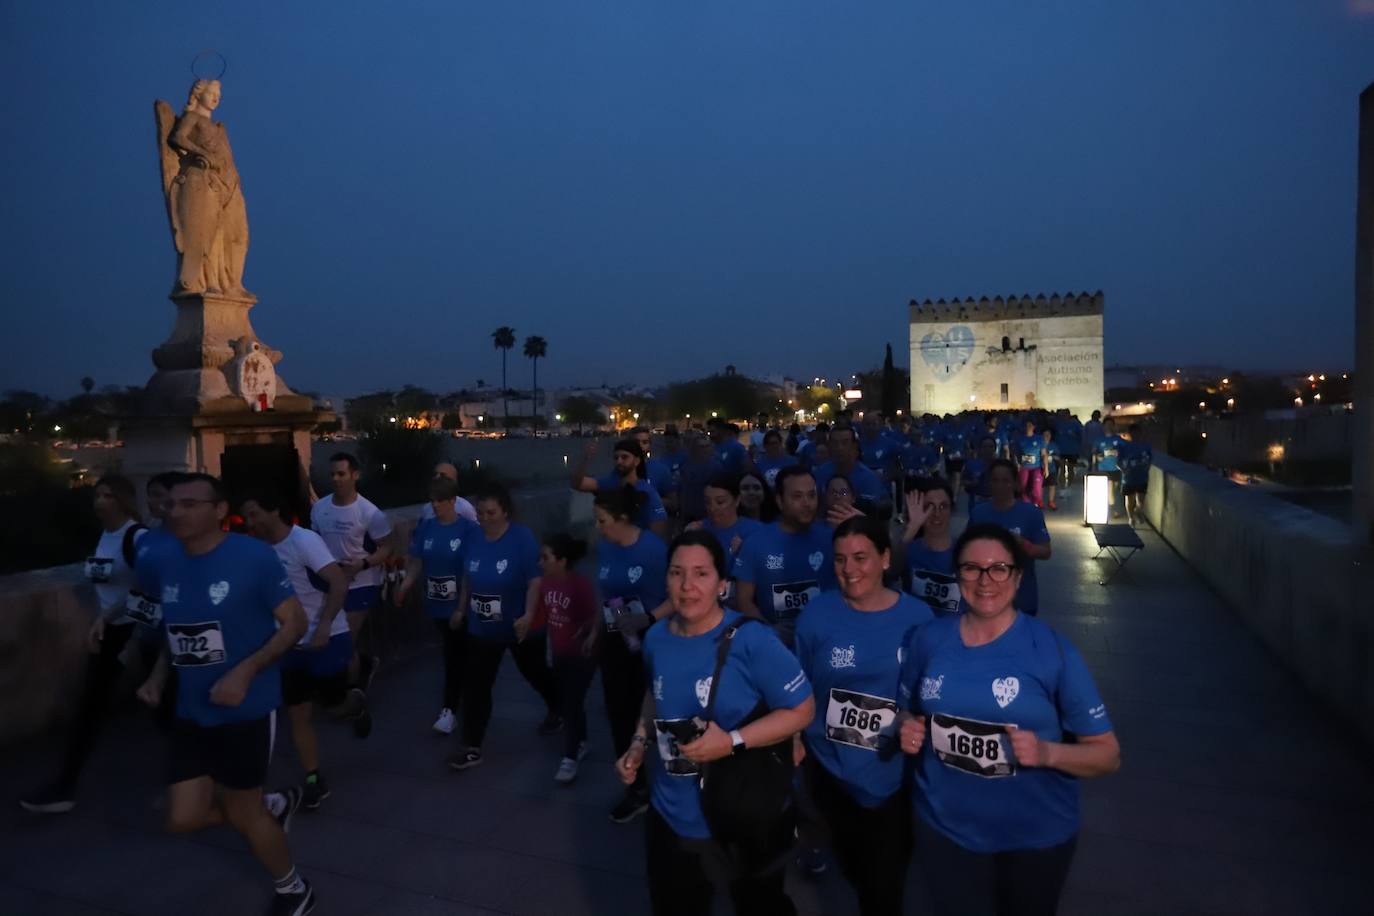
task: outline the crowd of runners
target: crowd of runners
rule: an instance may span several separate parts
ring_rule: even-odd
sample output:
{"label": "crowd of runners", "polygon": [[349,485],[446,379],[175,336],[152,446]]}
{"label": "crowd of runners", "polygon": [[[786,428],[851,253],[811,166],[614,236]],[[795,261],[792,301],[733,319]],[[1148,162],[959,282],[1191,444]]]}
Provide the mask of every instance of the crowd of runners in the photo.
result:
{"label": "crowd of runners", "polygon": [[[225,823],[240,833],[275,884],[271,913],[300,916],[315,908],[314,890],[294,866],[286,835],[298,809],[316,810],[330,797],[314,723],[317,713],[349,723],[358,741],[373,731],[368,693],[381,661],[367,650],[367,618],[417,604],[434,623],[443,672],[432,731],[458,739],[446,764],[457,772],[480,766],[493,712],[493,686],[506,653],[546,709],[537,732],[562,735],[552,779],[571,786],[588,751],[587,693],[598,674],[622,793],[607,813],[619,824],[643,817],[652,912],[699,916],[722,888],[742,915],[795,913],[782,878],[794,857],[812,875],[836,863],[865,914],[900,914],[913,850],[938,914],[1053,914],[1069,868],[1079,824],[1077,780],[1115,771],[1120,751],[1091,675],[1075,647],[1036,617],[1041,604],[1035,565],[1053,557],[1044,511],[1085,471],[1111,476],[1116,510],[1136,525],[1152,456],[1137,427],[1042,412],[882,418],[873,412],[810,428],[770,428],[764,416],[748,436],[724,421],[691,431],[634,429],[614,444],[612,466],[595,475],[593,442],[568,482],[594,499],[595,543],[565,531],[537,535],[515,517],[512,493],[492,483],[464,500],[453,465],[436,467],[422,519],[402,542],[385,513],[360,493],[357,458],[341,452],[330,460],[331,490],[300,520],[289,517],[290,494],[254,489],[232,494],[212,475],[168,472],[147,481],[145,525],[133,483],[113,474],[97,482],[94,509],[104,530],[85,568],[99,598],[84,693],[55,780],[19,802],[35,814],[68,812],[125,665],[148,671],[137,696],[155,710],[165,748],[166,827],[180,833]],[[303,778],[271,791],[265,785],[280,710],[284,709]],[[247,533],[228,531],[232,513]]]}

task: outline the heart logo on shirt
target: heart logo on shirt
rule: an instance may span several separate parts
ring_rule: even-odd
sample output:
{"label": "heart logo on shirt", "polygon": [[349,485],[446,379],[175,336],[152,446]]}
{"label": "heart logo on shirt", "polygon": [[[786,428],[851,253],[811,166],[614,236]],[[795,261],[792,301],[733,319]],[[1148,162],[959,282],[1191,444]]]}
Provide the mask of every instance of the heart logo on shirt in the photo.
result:
{"label": "heart logo on shirt", "polygon": [[[456,552],[461,544],[461,538],[454,538],[449,541],[450,550]],[[428,540],[425,545],[428,546]]]}
{"label": "heart logo on shirt", "polygon": [[220,581],[209,586],[209,595],[213,605],[219,605],[228,595],[231,587],[227,581]]}
{"label": "heart logo on shirt", "polygon": [[816,551],[809,556],[808,561],[810,566],[813,571],[818,571],[824,559],[824,554],[820,551]]}
{"label": "heart logo on shirt", "polygon": [[695,690],[696,696],[701,706],[705,708],[708,704],[713,677],[709,676],[695,681]]}
{"label": "heart logo on shirt", "polygon": [[508,561],[506,559],[502,559],[497,562],[496,567],[498,574],[503,574],[506,569],[508,565]]}
{"label": "heart logo on shirt", "polygon": [[1007,706],[1019,695],[1019,679],[1014,676],[994,679],[991,686],[992,692],[996,701],[1001,709]]}
{"label": "heart logo on shirt", "polygon": [[634,584],[641,578],[643,570],[640,565],[629,568],[627,575],[630,583]]}

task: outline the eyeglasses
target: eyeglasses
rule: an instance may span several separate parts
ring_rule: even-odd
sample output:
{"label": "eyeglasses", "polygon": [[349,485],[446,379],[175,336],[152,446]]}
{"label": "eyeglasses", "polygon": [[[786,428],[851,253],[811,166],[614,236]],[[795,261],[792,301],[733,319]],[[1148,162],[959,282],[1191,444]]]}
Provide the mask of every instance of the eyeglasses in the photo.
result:
{"label": "eyeglasses", "polygon": [[965,563],[958,566],[958,577],[963,581],[971,583],[979,581],[984,574],[994,583],[1002,583],[1007,581],[1016,567],[1005,563],[994,563],[987,567],[983,567],[970,563]]}
{"label": "eyeglasses", "polygon": [[200,504],[217,504],[219,500],[211,498],[206,499],[188,498],[183,498],[173,499],[169,498],[164,504],[169,508],[175,507],[185,509],[190,509]]}

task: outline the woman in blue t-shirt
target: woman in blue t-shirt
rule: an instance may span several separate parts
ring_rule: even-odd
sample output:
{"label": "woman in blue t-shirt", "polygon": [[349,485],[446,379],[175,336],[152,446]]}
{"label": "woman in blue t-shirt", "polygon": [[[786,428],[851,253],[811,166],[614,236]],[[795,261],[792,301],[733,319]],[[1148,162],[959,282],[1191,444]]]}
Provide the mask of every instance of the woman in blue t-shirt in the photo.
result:
{"label": "woman in blue t-shirt", "polygon": [[[652,801],[646,829],[646,859],[652,911],[656,916],[696,916],[711,912],[714,889],[709,876],[725,867],[731,870],[730,892],[738,914],[780,914],[797,912],[784,890],[784,869],[771,867],[792,842],[790,824],[782,810],[766,821],[756,818],[747,825],[748,837],[732,837],[728,855],[701,807],[702,766],[746,750],[782,746],[783,760],[791,757],[790,740],[810,722],[815,711],[810,686],[797,661],[767,626],[746,621],[740,613],[724,609],[719,601],[725,578],[725,554],[717,540],[706,532],[689,531],[673,541],[668,571],[671,615],[647,632],[644,647],[645,669],[652,685],[630,747],[617,761],[618,775],[628,786],[649,770]],[[715,676],[720,639],[730,638],[719,677]]]}
{"label": "woman in blue t-shirt", "polygon": [[[705,490],[707,517],[703,521],[690,523],[687,530],[701,529],[715,536],[727,554],[727,569],[732,569],[734,560],[746,540],[765,526],[759,520],[739,515],[739,475],[723,472],[711,479]],[[723,600],[726,607],[734,607],[734,580],[727,581],[727,591]]]}
{"label": "woman in blue t-shirt", "polygon": [[[596,583],[601,610],[603,630],[598,640],[597,655],[606,710],[616,755],[621,756],[628,749],[640,712],[646,686],[641,651],[643,634],[657,616],[665,614],[667,549],[661,538],[637,525],[643,495],[631,487],[599,491],[593,501],[598,537],[596,548]],[[646,782],[641,778],[614,807],[609,816],[617,823],[627,822],[645,811],[649,805]]]}
{"label": "woman in blue t-shirt", "polygon": [[1020,539],[996,524],[974,524],[962,534],[954,549],[965,609],[958,617],[942,618],[919,630],[906,649],[899,692],[907,712],[900,727],[901,750],[916,757],[914,788],[920,858],[927,875],[936,914],[1053,914],[1069,868],[1080,824],[1077,780],[1113,773],[1120,765],[1120,748],[1090,673],[1078,652],[1044,623],[1017,611],[1015,601],[1026,558]]}
{"label": "woman in blue t-shirt", "polygon": [[913,491],[906,494],[907,520],[902,539],[906,546],[904,586],[908,592],[928,605],[938,614],[958,614],[960,603],[959,586],[953,570],[953,541],[950,524],[954,503],[954,493],[949,483],[942,479],[920,479]]}
{"label": "woman in blue t-shirt", "polygon": [[481,749],[492,711],[492,688],[505,653],[509,649],[521,674],[544,702],[547,714],[538,727],[539,734],[550,734],[562,726],[547,660],[544,631],[531,632],[541,597],[540,543],[530,528],[512,521],[513,503],[506,488],[493,484],[479,493],[474,503],[481,531],[468,539],[463,548],[464,576],[459,612],[466,617],[468,635],[463,662],[463,749],[448,761],[451,768],[459,771],[482,763]]}
{"label": "woman in blue t-shirt", "polygon": [[927,604],[884,586],[884,574],[891,564],[891,543],[886,523],[859,515],[840,524],[833,535],[834,565],[839,589],[820,594],[797,620],[794,650],[818,698],[819,712],[800,737],[806,752],[806,784],[831,837],[830,845],[845,877],[856,890],[862,916],[900,916],[911,842],[909,799],[903,785],[904,759],[897,749],[896,721],[899,708],[896,696],[901,664],[900,647],[907,644],[913,631],[934,618]]}

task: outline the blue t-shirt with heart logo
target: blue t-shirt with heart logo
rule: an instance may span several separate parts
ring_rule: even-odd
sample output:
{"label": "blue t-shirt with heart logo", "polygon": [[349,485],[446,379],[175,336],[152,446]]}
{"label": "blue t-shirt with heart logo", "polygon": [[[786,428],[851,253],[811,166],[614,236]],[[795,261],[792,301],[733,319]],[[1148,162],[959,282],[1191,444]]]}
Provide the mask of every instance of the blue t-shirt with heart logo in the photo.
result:
{"label": "blue t-shirt with heart logo", "polygon": [[859,611],[852,608],[838,591],[823,593],[797,621],[794,650],[816,694],[817,714],[802,735],[808,752],[864,807],[876,807],[901,788],[905,765],[896,737],[897,689],[903,656],[913,630],[933,620],[931,608],[904,593],[895,593],[895,604],[883,611]]}
{"label": "blue t-shirt with heart logo", "polygon": [[1020,467],[1032,470],[1037,469],[1042,469],[1042,453],[1045,448],[1044,438],[1037,434],[1021,435],[1016,440],[1016,450],[1018,462]]}
{"label": "blue t-shirt with heart logo", "polygon": [[666,600],[667,545],[650,531],[641,529],[637,540],[626,547],[603,539],[598,541],[596,551],[598,595],[603,607],[603,622],[613,627],[616,609],[628,612],[650,612]]}
{"label": "blue t-shirt with heart logo", "polygon": [[177,716],[207,727],[262,718],[282,704],[278,665],[269,666],[254,677],[242,702],[236,706],[221,706],[210,701],[211,687],[238,664],[261,649],[278,631],[274,610],[295,595],[288,576],[273,547],[249,536],[230,533],[206,555],[165,552],[158,570],[163,630],[166,636],[170,662],[177,674]]}
{"label": "blue t-shirt with heart logo", "polygon": [[407,555],[421,561],[422,569],[419,585],[423,590],[425,614],[431,618],[447,620],[457,607],[464,573],[464,548],[470,541],[482,536],[479,525],[459,515],[452,523],[443,524],[433,517],[423,519],[412,533]]}
{"label": "blue t-shirt with heart logo", "polygon": [[1056,769],[1017,766],[1005,726],[1033,730],[1041,740],[1062,741],[1066,731],[1083,736],[1101,735],[1113,729],[1102,700],[1080,653],[1046,624],[1019,613],[1008,630],[989,644],[968,648],[960,637],[960,617],[941,618],[917,631],[908,646],[902,667],[899,703],[905,710],[927,717],[927,735],[914,769],[914,805],[922,820],[964,848],[981,853],[1044,848],[1066,842],[1079,830],[1079,792],[1077,779]]}
{"label": "blue t-shirt with heart logo", "polygon": [[[970,517],[970,524],[987,523],[995,524],[1036,545],[1048,544],[1051,540],[1042,510],[1030,503],[1017,500],[1006,510],[998,510],[992,502],[983,502],[975,506]],[[1038,585],[1036,577],[1036,560],[1027,559],[1020,586],[1015,599],[1016,609],[1027,614],[1034,615],[1038,613]]]}
{"label": "blue t-shirt with heart logo", "polygon": [[[693,638],[676,634],[668,621],[651,627],[644,637],[644,663],[654,700],[654,727],[644,759],[650,778],[651,804],[679,837],[703,839],[711,837],[700,803],[700,768],[680,754],[680,744],[690,740],[691,718],[705,716],[717,654],[717,644],[727,627],[744,619],[737,611],[726,610],[720,625]],[[713,719],[725,731],[739,727],[762,700],[770,710],[795,708],[812,695],[811,687],[797,660],[767,626],[744,622],[735,633],[717,687]]]}
{"label": "blue t-shirt with heart logo", "polygon": [[525,614],[529,583],[540,576],[540,544],[532,531],[524,525],[512,523],[498,539],[489,541],[479,529],[467,542],[465,548],[465,573],[469,591],[467,613],[468,633],[475,637],[496,642],[515,642],[514,621]]}
{"label": "blue t-shirt with heart logo", "polygon": [[766,620],[775,624],[782,622],[790,624],[820,592],[834,588],[836,584],[833,562],[833,530],[823,522],[817,521],[804,531],[794,533],[784,532],[779,521],[767,525],[746,540],[736,558],[733,572],[737,580],[755,585],[755,604]]}

